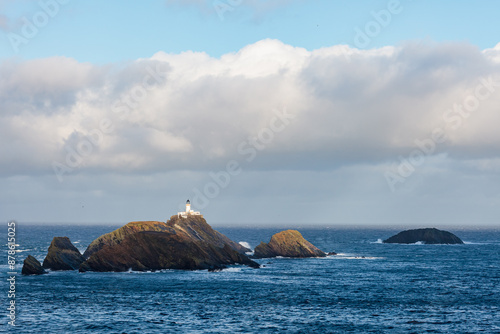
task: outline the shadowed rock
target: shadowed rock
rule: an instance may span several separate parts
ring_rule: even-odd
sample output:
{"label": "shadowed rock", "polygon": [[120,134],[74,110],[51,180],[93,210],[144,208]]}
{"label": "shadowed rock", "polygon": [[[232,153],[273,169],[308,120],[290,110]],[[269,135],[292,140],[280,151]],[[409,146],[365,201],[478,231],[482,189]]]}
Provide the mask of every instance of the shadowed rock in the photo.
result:
{"label": "shadowed rock", "polygon": [[418,242],[422,242],[426,244],[463,244],[462,240],[450,232],[439,230],[435,228],[425,228],[421,229],[416,229],[403,231],[383,241],[385,243],[412,244]]}
{"label": "shadowed rock", "polygon": [[43,268],[41,264],[37,259],[30,255],[28,255],[28,256],[24,261],[22,269],[22,274],[25,275],[38,275],[45,274],[46,272]]}
{"label": "shadowed rock", "polygon": [[243,254],[251,250],[231,240],[224,235],[215,230],[207,223],[205,219],[200,216],[189,216],[186,218],[181,218],[176,215],[171,217],[168,223],[156,221],[143,221],[131,222],[120,228],[114,231],[101,236],[92,242],[88,247],[84,253],[84,257],[88,258],[94,253],[106,246],[112,246],[120,244],[127,236],[140,232],[151,231],[182,235],[193,240],[204,241],[222,248],[227,243],[231,248]]}
{"label": "shadowed rock", "polygon": [[80,265],[85,259],[81,254],[77,248],[71,243],[69,237],[54,237],[54,238],[49,247],[47,255],[43,262],[43,268],[54,270],[74,270],[79,269]]}
{"label": "shadowed rock", "polygon": [[248,250],[211,228],[201,216],[189,216],[185,219],[174,215],[167,223],[157,222],[136,222],[130,223],[119,229],[98,238],[89,247],[93,247],[88,258],[80,267],[80,271],[126,271],[130,269],[137,271],[168,269],[185,269],[189,270],[200,269],[218,270],[232,264],[242,264],[257,268],[259,264],[251,260],[245,255],[238,252],[235,248],[243,251]]}
{"label": "shadowed rock", "polygon": [[293,230],[286,230],[273,235],[270,242],[267,244],[262,242],[255,248],[253,257],[258,258],[267,258],[279,256],[286,257],[295,257],[299,258],[312,257],[324,257],[327,255],[302,237],[299,231]]}

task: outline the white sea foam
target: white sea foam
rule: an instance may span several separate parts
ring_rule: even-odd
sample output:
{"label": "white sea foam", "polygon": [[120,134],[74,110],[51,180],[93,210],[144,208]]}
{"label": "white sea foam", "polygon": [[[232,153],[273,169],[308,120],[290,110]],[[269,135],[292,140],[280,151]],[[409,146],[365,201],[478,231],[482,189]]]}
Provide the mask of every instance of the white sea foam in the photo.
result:
{"label": "white sea foam", "polygon": [[381,259],[385,259],[385,257],[380,257],[362,256],[343,256],[345,257],[340,257],[340,259],[355,259],[370,260]]}
{"label": "white sea foam", "polygon": [[16,253],[17,251],[19,253],[34,250],[32,249],[16,249]]}
{"label": "white sea foam", "polygon": [[226,268],[221,271],[223,272],[241,272],[242,270],[242,268],[232,267],[228,267],[230,268]]}
{"label": "white sea foam", "polygon": [[244,247],[249,248],[247,249],[252,249],[249,243],[244,241],[241,241],[238,243]]}
{"label": "white sea foam", "polygon": [[370,243],[375,244],[382,244],[383,242],[383,240],[379,238],[380,239],[376,239],[378,240],[374,242],[370,242]]}
{"label": "white sea foam", "polygon": [[336,255],[328,256],[325,258],[334,259],[341,259],[345,260],[346,259],[361,259],[365,260],[365,259],[369,260],[380,259],[385,259],[385,257],[380,257],[366,256],[362,256],[354,254],[344,253],[339,253]]}
{"label": "white sea foam", "polygon": [[464,244],[471,245],[488,245],[491,243],[485,243],[473,242],[463,241]]}

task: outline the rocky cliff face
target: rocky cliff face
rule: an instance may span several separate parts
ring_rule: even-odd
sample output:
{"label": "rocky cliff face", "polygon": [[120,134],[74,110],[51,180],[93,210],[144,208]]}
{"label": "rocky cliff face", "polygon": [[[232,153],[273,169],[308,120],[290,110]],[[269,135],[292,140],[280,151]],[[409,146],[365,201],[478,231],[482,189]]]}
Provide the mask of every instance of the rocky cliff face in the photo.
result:
{"label": "rocky cliff face", "polygon": [[168,225],[163,222],[155,221],[144,221],[140,222],[131,222],[122,227],[112,232],[103,235],[98,238],[91,243],[87,248],[83,255],[86,259],[88,257],[102,248],[106,245],[111,246],[118,244],[127,236],[133,234],[144,231],[157,231],[161,232],[166,231],[173,233],[174,231]]}
{"label": "rocky cliff face", "polygon": [[132,222],[114,231],[101,236],[92,242],[88,247],[84,253],[84,257],[88,258],[94,253],[106,246],[113,246],[121,243],[127,236],[141,232],[149,231],[162,232],[167,232],[171,234],[178,234],[190,238],[194,240],[203,241],[222,247],[227,244],[232,248],[240,253],[244,253],[250,250],[231,240],[224,235],[215,230],[207,223],[205,219],[199,216],[190,216],[187,218],[180,218],[173,215],[167,223],[156,221],[146,221]]}
{"label": "rocky cliff face", "polygon": [[323,257],[327,255],[302,237],[299,231],[293,230],[286,230],[273,235],[270,242],[267,244],[262,242],[254,249],[254,258],[266,258],[279,256],[288,257],[296,257],[300,258],[311,257]]}
{"label": "rocky cliff face", "polygon": [[233,241],[221,233],[215,230],[207,223],[205,219],[200,216],[189,216],[186,218],[180,218],[175,215],[170,218],[166,224],[176,230],[178,234],[185,235],[195,240],[205,241],[212,244],[222,247],[226,244],[235,250],[241,253],[249,252],[251,250]]}
{"label": "rocky cliff face", "polygon": [[49,247],[47,255],[43,262],[43,268],[54,270],[74,270],[79,269],[80,264],[85,260],[84,258],[76,247],[74,247],[69,238],[65,237],[54,237],[54,238]]}
{"label": "rocky cliff face", "polygon": [[383,241],[385,243],[392,243],[409,244],[418,242],[422,242],[426,244],[463,244],[462,240],[450,232],[439,230],[435,228],[426,228],[422,229],[418,229],[410,230],[403,231]]}
{"label": "rocky cliff face", "polygon": [[219,269],[231,264],[242,264],[258,268],[258,264],[239,252],[248,249],[232,241],[225,236],[211,228],[201,216],[190,216],[186,218],[180,218],[173,216],[167,223],[157,222],[136,222],[130,223],[119,229],[98,238],[90,245],[85,254],[90,254],[87,260],[80,266],[80,271],[126,271],[130,269],[138,271],[168,269]]}
{"label": "rocky cliff face", "polygon": [[46,272],[43,268],[39,261],[37,259],[30,255],[28,255],[28,256],[24,261],[22,269],[22,275],[36,275],[45,274]]}
{"label": "rocky cliff face", "polygon": [[112,246],[105,246],[99,251],[91,255],[89,259],[81,265],[80,271],[126,271],[130,269],[138,271],[168,269],[183,269],[187,270],[202,269],[220,269],[232,264],[243,264],[258,268],[259,265],[244,255],[237,252],[226,244],[221,248],[203,241],[196,241],[181,235],[162,232],[146,231],[129,235],[119,244]]}

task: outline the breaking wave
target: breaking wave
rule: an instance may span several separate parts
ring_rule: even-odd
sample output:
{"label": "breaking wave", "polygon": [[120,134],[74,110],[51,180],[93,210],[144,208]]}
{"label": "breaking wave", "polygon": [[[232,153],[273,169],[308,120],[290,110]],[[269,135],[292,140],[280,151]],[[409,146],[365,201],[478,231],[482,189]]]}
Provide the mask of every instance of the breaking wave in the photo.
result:
{"label": "breaking wave", "polygon": [[238,243],[244,247],[245,247],[249,249],[253,249],[252,248],[249,243],[244,241],[241,241]]}

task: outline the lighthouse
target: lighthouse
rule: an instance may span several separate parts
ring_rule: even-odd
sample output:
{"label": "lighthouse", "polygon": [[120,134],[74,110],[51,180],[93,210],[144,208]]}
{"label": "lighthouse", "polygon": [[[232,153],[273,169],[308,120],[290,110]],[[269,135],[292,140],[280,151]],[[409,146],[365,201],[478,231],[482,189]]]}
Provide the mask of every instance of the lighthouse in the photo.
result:
{"label": "lighthouse", "polygon": [[204,217],[199,213],[201,212],[196,212],[191,209],[191,204],[189,198],[186,202],[186,211],[184,212],[178,212],[178,217],[186,218],[191,215],[195,216],[199,216]]}

